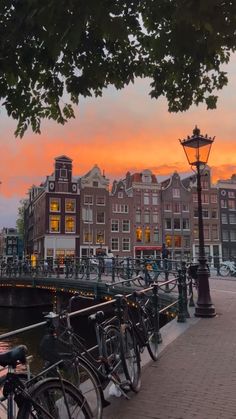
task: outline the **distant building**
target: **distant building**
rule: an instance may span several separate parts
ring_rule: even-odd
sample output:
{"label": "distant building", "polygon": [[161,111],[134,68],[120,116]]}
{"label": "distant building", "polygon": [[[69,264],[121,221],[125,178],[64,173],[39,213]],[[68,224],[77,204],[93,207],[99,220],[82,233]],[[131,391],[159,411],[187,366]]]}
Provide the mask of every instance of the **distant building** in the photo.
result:
{"label": "distant building", "polygon": [[19,260],[22,259],[23,255],[23,251],[22,240],[19,235],[17,229],[13,228],[8,228],[4,227],[0,233],[0,259],[7,261]]}

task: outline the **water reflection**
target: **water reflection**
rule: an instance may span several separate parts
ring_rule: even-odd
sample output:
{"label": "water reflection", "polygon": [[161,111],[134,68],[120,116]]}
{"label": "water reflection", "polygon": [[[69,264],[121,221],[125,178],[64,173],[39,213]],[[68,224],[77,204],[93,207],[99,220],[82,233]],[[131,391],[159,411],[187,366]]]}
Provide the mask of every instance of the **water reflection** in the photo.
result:
{"label": "water reflection", "polygon": [[[50,311],[51,307],[45,308],[39,307],[41,308],[29,308],[25,309],[7,308],[0,308],[0,334],[15,330],[37,323],[44,321],[43,315],[43,311]],[[27,346],[29,355],[33,355],[32,368],[33,371],[37,371],[41,367],[42,363],[38,355],[38,347],[40,340],[42,336],[45,331],[44,327],[41,327],[25,332],[3,340],[0,339],[0,352],[4,352],[15,346],[20,344],[24,344]]]}

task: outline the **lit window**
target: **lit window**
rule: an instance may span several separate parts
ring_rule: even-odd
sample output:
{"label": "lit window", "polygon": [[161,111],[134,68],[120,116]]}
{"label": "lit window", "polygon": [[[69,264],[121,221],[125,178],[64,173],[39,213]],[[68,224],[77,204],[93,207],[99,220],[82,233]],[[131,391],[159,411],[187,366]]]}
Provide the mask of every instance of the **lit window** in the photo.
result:
{"label": "lit window", "polygon": [[50,216],[50,232],[60,232],[60,216]]}
{"label": "lit window", "polygon": [[145,242],[148,243],[150,242],[150,227],[149,226],[145,228]]}
{"label": "lit window", "polygon": [[167,247],[171,247],[172,245],[172,237],[170,235],[166,235],[165,238],[165,243]]}
{"label": "lit window", "polygon": [[65,218],[65,232],[68,233],[74,233],[75,231],[75,217],[67,216]]}
{"label": "lit window", "polygon": [[99,230],[98,232],[97,230],[96,239],[96,244],[100,244],[100,245],[104,244],[105,240],[105,236],[104,231]]}
{"label": "lit window", "polygon": [[50,212],[60,212],[60,199],[58,198],[50,198]]}
{"label": "lit window", "polygon": [[136,240],[137,242],[141,242],[142,240],[142,231],[141,227],[137,227],[139,228],[136,228]]}
{"label": "lit window", "polygon": [[181,247],[181,237],[182,236],[176,235],[174,237],[174,246],[177,248]]}
{"label": "lit window", "polygon": [[84,231],[84,243],[92,243],[92,232],[88,229]]}
{"label": "lit window", "polygon": [[76,207],[75,202],[75,200],[73,199],[66,199],[65,202],[65,212],[75,212]]}

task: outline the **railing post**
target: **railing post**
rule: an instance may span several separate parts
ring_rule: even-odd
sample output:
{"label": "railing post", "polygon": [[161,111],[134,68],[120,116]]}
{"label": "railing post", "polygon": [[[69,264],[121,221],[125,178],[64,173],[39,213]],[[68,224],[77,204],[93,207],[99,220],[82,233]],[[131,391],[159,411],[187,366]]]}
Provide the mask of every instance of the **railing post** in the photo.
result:
{"label": "railing post", "polygon": [[190,315],[188,309],[188,301],[187,290],[186,273],[186,266],[185,262],[182,262],[182,278],[183,296],[183,300],[185,315],[186,318],[190,318]]}
{"label": "railing post", "polygon": [[104,266],[104,261],[103,261],[101,256],[99,256],[98,259],[99,264],[98,265],[98,282],[101,282],[102,280],[102,273]]}
{"label": "railing post", "polygon": [[157,340],[158,343],[162,343],[162,338],[159,327],[159,301],[158,288],[158,284],[154,283],[152,289],[153,293],[152,296],[152,300],[154,319],[154,339]]}
{"label": "railing post", "polygon": [[68,279],[69,275],[69,260],[65,259],[65,278]]}
{"label": "railing post", "polygon": [[60,276],[60,263],[58,258],[56,261],[56,277],[59,278]]}
{"label": "railing post", "polygon": [[183,295],[182,277],[182,272],[180,269],[178,272],[178,279],[177,277],[178,283],[178,288],[179,296],[178,301],[179,299],[178,306],[178,313],[177,322],[181,322],[182,323],[186,321],[184,306]]}
{"label": "railing post", "polygon": [[113,257],[112,257],[112,282],[115,282],[115,264],[116,266],[115,262],[115,258]]}
{"label": "railing post", "polygon": [[85,261],[86,267],[86,279],[89,280],[90,280],[90,261],[89,257],[86,257]]}
{"label": "railing post", "polygon": [[74,278],[77,279],[78,279],[78,267],[79,267],[78,263],[78,259],[79,258],[75,257],[74,262],[74,271],[75,273]]}

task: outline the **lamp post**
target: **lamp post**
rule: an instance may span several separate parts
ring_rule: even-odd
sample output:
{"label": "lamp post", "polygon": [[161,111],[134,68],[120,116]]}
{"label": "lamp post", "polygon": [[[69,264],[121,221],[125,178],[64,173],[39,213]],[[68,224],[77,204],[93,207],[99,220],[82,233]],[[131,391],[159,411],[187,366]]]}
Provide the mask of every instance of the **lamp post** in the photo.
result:
{"label": "lamp post", "polygon": [[211,138],[206,135],[204,136],[200,133],[200,129],[195,126],[192,136],[182,140],[179,140],[185,152],[188,161],[192,168],[196,172],[197,184],[198,210],[198,220],[199,242],[199,262],[197,271],[198,289],[198,298],[195,310],[195,317],[213,317],[217,314],[211,300],[209,282],[209,272],[206,261],[207,262],[205,254],[203,221],[202,206],[202,199],[201,194],[202,190],[201,181],[201,173],[207,163],[211,147],[215,137]]}

